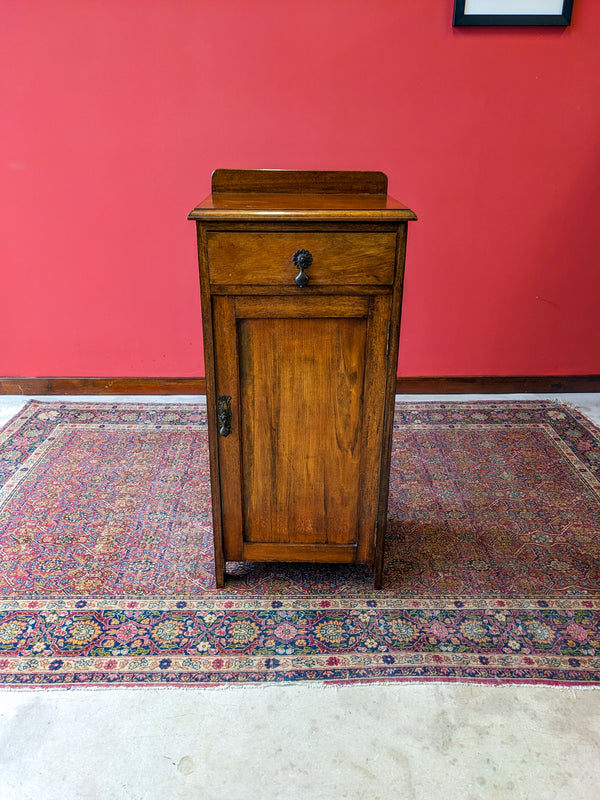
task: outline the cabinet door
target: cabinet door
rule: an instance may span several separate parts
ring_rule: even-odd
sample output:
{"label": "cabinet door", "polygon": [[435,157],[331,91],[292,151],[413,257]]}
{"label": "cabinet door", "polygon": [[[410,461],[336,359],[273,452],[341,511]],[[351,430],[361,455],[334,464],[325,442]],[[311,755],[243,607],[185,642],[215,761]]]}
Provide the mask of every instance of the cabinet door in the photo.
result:
{"label": "cabinet door", "polygon": [[386,358],[390,295],[346,297],[320,296],[233,297],[223,296],[213,298],[213,316],[217,397],[231,397],[231,433],[217,437],[223,538],[225,560],[267,560],[353,562],[372,562],[378,505],[386,384]]}

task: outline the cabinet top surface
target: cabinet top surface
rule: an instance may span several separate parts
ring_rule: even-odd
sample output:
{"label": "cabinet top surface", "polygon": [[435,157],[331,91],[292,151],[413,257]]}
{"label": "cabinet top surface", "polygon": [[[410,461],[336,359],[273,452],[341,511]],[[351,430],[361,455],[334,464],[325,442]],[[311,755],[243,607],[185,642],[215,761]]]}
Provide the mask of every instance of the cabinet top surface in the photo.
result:
{"label": "cabinet top surface", "polygon": [[212,177],[212,193],[190,212],[188,219],[199,221],[288,220],[366,220],[407,221],[416,219],[414,212],[387,194],[387,177],[381,172],[280,171],[276,170],[216,170]]}

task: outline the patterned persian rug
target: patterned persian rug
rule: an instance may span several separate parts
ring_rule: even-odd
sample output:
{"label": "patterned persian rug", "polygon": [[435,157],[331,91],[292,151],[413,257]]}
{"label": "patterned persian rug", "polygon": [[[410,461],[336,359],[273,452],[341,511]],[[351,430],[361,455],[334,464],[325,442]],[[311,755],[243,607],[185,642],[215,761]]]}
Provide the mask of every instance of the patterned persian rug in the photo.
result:
{"label": "patterned persian rug", "polygon": [[423,403],[398,405],[396,412],[384,588],[374,592],[370,571],[363,567],[315,565],[229,564],[226,588],[214,590],[206,418],[202,406],[31,402],[0,433],[0,683],[13,686],[194,685],[311,680],[333,681],[447,680],[591,685],[600,683],[600,431],[575,410],[548,402]]}

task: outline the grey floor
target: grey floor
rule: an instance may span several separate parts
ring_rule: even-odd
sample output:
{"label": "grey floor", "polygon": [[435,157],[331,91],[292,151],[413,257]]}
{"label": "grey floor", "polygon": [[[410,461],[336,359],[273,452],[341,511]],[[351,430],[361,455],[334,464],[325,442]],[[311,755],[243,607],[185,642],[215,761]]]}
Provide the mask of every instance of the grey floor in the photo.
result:
{"label": "grey floor", "polygon": [[[345,798],[376,800],[484,800],[515,798],[526,800],[600,800],[600,690],[545,687],[504,687],[430,683],[334,687],[311,684],[203,689],[4,690],[0,692],[0,800],[188,800],[329,800]],[[575,406],[600,426],[600,394],[570,395],[526,395],[398,397],[405,400],[557,399]],[[120,397],[37,398],[41,400],[193,402],[198,398]],[[24,403],[27,398],[0,396],[0,425],[7,421]]]}

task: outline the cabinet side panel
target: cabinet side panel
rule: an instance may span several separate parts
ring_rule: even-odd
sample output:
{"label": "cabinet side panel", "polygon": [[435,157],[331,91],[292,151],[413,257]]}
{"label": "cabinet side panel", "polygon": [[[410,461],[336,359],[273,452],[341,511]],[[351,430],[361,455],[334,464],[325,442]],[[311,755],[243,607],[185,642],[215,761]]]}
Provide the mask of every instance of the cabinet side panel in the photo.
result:
{"label": "cabinet side panel", "polygon": [[251,543],[330,544],[355,544],[357,535],[361,452],[361,405],[365,368],[365,344],[367,323],[365,318],[330,318],[306,319],[292,318],[238,320],[242,422],[244,540]]}
{"label": "cabinet side panel", "polygon": [[374,582],[376,588],[381,588],[383,575],[384,541],[387,529],[387,517],[393,426],[395,403],[395,392],[398,357],[405,258],[407,235],[407,222],[398,226],[396,258],[396,278],[393,290],[390,334],[389,339],[389,353],[387,369],[386,397],[385,402],[386,407],[383,440],[379,505],[378,528],[375,549]]}
{"label": "cabinet side panel", "polygon": [[208,257],[207,236],[205,226],[197,223],[197,237],[201,299],[202,321],[206,379],[206,391],[210,465],[215,574],[216,584],[219,588],[224,585],[225,565],[223,546],[221,509],[221,499],[219,489],[219,473],[217,431],[214,422],[216,412],[215,401],[215,373],[212,310],[208,272]]}

